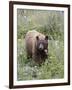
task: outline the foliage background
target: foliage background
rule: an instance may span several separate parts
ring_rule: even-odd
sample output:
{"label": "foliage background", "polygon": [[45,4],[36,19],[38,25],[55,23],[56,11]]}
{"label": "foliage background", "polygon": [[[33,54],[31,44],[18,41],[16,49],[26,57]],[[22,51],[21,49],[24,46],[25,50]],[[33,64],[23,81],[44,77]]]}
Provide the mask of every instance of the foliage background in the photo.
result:
{"label": "foliage background", "polygon": [[[21,9],[17,9],[17,80],[30,80],[47,79],[63,78],[64,76],[64,12],[62,11],[43,10]],[[44,33],[42,34],[48,35],[49,38],[48,43],[48,57],[44,63],[40,66],[36,65],[32,60],[31,58],[29,59],[27,59],[26,55],[24,39],[27,32],[31,30],[37,30],[39,32]]]}

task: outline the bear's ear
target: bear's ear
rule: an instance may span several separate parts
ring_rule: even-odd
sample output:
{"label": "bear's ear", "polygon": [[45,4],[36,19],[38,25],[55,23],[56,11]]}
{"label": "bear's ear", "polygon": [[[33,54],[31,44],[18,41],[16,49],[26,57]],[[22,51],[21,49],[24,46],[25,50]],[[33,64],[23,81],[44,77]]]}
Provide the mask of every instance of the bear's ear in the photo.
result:
{"label": "bear's ear", "polygon": [[39,40],[39,38],[40,37],[36,36],[36,39]]}
{"label": "bear's ear", "polygon": [[48,40],[48,36],[45,36],[45,40]]}

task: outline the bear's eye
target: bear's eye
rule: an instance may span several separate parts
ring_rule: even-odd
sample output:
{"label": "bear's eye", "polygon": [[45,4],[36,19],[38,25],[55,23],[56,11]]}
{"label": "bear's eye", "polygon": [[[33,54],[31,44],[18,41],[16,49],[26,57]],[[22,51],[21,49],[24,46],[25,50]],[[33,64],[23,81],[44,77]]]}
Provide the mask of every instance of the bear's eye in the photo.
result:
{"label": "bear's eye", "polygon": [[44,46],[45,48],[45,50],[48,46],[48,42],[45,42]]}

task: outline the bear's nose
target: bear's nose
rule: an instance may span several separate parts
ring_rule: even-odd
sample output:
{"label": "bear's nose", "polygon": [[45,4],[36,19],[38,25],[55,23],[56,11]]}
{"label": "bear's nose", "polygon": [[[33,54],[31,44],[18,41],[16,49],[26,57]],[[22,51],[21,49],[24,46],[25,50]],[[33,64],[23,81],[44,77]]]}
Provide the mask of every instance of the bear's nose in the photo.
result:
{"label": "bear's nose", "polygon": [[42,49],[44,48],[42,44],[40,44],[39,47],[40,50],[44,50]]}

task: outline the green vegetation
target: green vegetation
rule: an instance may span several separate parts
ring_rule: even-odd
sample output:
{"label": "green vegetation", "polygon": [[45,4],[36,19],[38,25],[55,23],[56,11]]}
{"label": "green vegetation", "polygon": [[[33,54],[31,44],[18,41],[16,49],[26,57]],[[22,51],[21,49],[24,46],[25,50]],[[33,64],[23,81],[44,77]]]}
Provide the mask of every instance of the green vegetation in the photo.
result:
{"label": "green vegetation", "polygon": [[[48,11],[44,10],[46,11],[36,10],[28,10],[18,9],[17,12],[17,79],[20,80],[30,80],[47,79],[63,78],[64,76],[64,12],[60,11]],[[48,35],[49,38],[48,43],[48,57],[44,63],[40,66],[35,64],[35,62],[30,58],[31,59],[27,59],[26,54],[25,48],[25,44],[24,39],[27,32],[31,30],[36,30],[46,35]]]}

